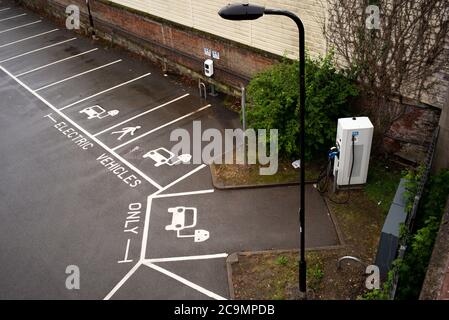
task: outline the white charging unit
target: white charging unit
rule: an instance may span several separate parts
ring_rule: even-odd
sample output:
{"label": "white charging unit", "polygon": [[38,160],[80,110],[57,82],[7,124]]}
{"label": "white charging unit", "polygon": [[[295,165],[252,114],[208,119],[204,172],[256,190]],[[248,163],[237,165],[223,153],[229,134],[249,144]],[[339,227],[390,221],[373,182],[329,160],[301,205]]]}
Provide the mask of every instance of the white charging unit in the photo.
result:
{"label": "white charging unit", "polygon": [[204,72],[205,76],[210,77],[212,77],[214,73],[214,63],[212,59],[206,59],[204,63]]}
{"label": "white charging unit", "polygon": [[367,179],[372,141],[374,127],[368,117],[352,117],[338,119],[336,143],[339,152],[335,159],[333,172],[336,179],[337,186],[344,186],[365,184]]}

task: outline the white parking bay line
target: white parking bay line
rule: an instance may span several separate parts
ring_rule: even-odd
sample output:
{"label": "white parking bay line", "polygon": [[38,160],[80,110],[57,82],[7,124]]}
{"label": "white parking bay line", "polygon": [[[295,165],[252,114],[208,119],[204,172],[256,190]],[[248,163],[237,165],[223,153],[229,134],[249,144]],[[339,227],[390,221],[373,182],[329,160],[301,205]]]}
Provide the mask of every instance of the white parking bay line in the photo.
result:
{"label": "white parking bay line", "polygon": [[157,183],[128,161],[112,150],[98,139],[88,132],[74,121],[67,116],[59,110],[49,102],[37,93],[16,77],[6,69],[0,65],[0,69],[13,79],[20,85],[46,105],[54,111],[60,116],[70,123],[81,132],[85,133],[85,136],[89,138],[111,154],[129,168],[158,189],[163,190],[165,189]]}
{"label": "white parking bay line", "polygon": [[23,16],[27,15],[28,14],[24,13],[22,14],[21,14],[13,16],[6,18],[0,19],[0,23],[1,22],[17,18]]}
{"label": "white parking bay line", "polygon": [[214,259],[227,258],[229,254],[225,253],[219,253],[221,254],[200,255],[192,256],[188,256],[172,257],[164,258],[146,259],[145,262],[153,263],[164,262],[188,261],[195,260],[203,260]]}
{"label": "white parking bay line", "polygon": [[95,97],[99,95],[103,94],[116,89],[120,87],[124,86],[138,80],[148,76],[152,74],[151,73],[147,73],[138,77],[125,82],[110,88],[97,93],[70,104],[59,109],[61,111],[68,108],[85,101]]}
{"label": "white parking bay line", "polygon": [[71,38],[57,43],[40,48],[27,52],[17,55],[13,57],[2,60],[0,62],[1,63],[7,62],[15,59],[21,57],[34,53],[40,51],[53,47],[58,45],[72,41],[78,39],[76,38]]}
{"label": "white parking bay line", "polygon": [[39,23],[43,22],[41,21],[43,20],[39,20],[29,23],[18,26],[11,28],[0,31],[0,34],[11,31],[21,28],[32,25]]}
{"label": "white parking bay line", "polygon": [[42,69],[59,63],[75,58],[89,53],[95,51],[99,49],[97,48],[95,48],[72,56],[44,65],[28,71],[27,71],[14,76],[19,77],[20,77],[28,74]]}
{"label": "white parking bay line", "polygon": [[120,145],[113,148],[114,151],[122,147],[139,139],[155,132],[165,127],[173,124],[181,120],[191,116],[208,108],[212,106],[213,105],[209,104],[197,110],[180,117],[162,125],[147,132],[128,141]]}
{"label": "white parking bay line", "polygon": [[44,86],[35,90],[35,92],[37,92],[41,90],[43,90],[61,83],[74,79],[81,76],[112,65],[118,63],[122,61],[122,59],[121,59],[114,61],[98,67],[82,72],[66,78]]}
{"label": "white parking bay line", "polygon": [[8,8],[6,8],[0,9],[0,12],[7,11],[5,10],[10,10],[9,6]]}
{"label": "white parking bay line", "polygon": [[204,164],[202,164],[197,167],[174,181],[165,186],[151,195],[150,197],[155,197],[163,192],[168,189],[172,187],[182,181],[201,170],[206,167],[208,166]]}
{"label": "white parking bay line", "polygon": [[124,124],[130,121],[161,108],[179,100],[188,96],[190,95],[188,93],[183,95],[165,103],[146,111],[136,115],[130,118],[119,123],[101,131],[93,135],[96,136],[97,136],[115,128]]}
{"label": "white parking bay line", "polygon": [[191,288],[205,295],[217,300],[227,300],[227,299],[204,288],[184,278],[165,269],[152,263],[146,262],[143,263],[143,264],[155,270],[160,272],[173,279],[178,281]]}
{"label": "white parking bay line", "polygon": [[155,198],[162,198],[173,197],[177,197],[189,195],[194,195],[203,194],[212,193],[216,190],[212,189],[209,189],[205,190],[201,190],[184,192],[167,194],[159,194],[152,197]]}
{"label": "white parking bay line", "polygon": [[6,47],[12,45],[25,41],[38,37],[54,32],[59,30],[58,29],[54,29],[49,31],[48,31],[35,35],[21,39],[8,43],[1,45],[0,44],[0,48]]}
{"label": "white parking bay line", "polygon": [[137,269],[143,264],[139,261],[132,269],[120,280],[112,290],[108,293],[104,299],[105,300],[109,300],[116,292],[137,270]]}

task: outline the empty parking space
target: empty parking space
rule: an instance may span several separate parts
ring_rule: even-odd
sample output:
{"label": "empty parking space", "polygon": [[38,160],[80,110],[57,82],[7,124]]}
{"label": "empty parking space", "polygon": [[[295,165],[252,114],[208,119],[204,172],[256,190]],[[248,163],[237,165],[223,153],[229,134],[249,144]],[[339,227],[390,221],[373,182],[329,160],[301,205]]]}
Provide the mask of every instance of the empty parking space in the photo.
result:
{"label": "empty parking space", "polygon": [[[143,78],[152,75],[148,70],[131,69],[121,66],[121,61],[115,60],[106,62],[104,68],[95,70],[89,73],[85,73],[78,76],[78,73],[73,75],[73,77],[61,83],[39,90],[39,94],[48,99],[61,110],[65,110],[102,94],[109,92]],[[95,64],[91,69],[96,69]],[[112,65],[109,62],[114,62]]]}
{"label": "empty parking space", "polygon": [[[297,237],[284,237],[285,230],[298,227],[298,220],[294,209],[290,204],[300,202],[297,198],[298,187],[290,187],[286,190],[281,188],[267,188],[255,190],[214,191],[195,194],[174,194],[170,196],[166,195],[153,199],[151,205],[151,223],[149,231],[147,258],[152,258],[215,254],[225,252],[232,252],[273,249],[285,249],[297,246]],[[310,213],[307,234],[307,247],[313,247],[324,245],[334,245],[337,240],[330,217],[321,210],[325,205],[322,199],[318,197],[308,202],[308,208]],[[275,207],[276,211],[266,210]]]}
{"label": "empty parking space", "polygon": [[21,10],[14,13],[10,12],[3,12],[5,13],[0,12],[0,39],[2,39],[4,43],[17,40],[27,36],[31,36],[30,32],[37,31],[46,31],[40,28],[47,28],[47,30],[52,27],[52,26],[44,21],[39,15],[29,14],[24,12]]}

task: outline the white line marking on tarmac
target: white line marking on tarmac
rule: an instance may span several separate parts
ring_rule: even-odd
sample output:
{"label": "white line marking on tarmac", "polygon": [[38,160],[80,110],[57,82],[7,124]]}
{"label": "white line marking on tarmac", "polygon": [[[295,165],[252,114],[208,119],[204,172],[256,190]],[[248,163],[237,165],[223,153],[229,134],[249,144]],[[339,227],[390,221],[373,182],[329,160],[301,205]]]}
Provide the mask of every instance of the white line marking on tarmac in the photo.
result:
{"label": "white line marking on tarmac", "polygon": [[8,43],[1,45],[0,44],[0,48],[6,47],[12,45],[25,41],[38,37],[54,32],[60,30],[58,29],[54,29],[49,31],[48,31],[38,34],[21,39]]}
{"label": "white line marking on tarmac", "polygon": [[5,10],[10,10],[10,8],[8,7],[6,8],[0,9],[0,12],[7,11]]}
{"label": "white line marking on tarmac", "polygon": [[151,195],[147,199],[147,204],[145,216],[145,219],[142,236],[141,252],[139,261],[128,273],[114,288],[105,298],[105,300],[109,300],[115,293],[131,276],[138,268],[142,263],[149,260],[145,259],[146,252],[148,240],[149,228],[151,213],[153,197],[157,197],[159,193],[164,191],[205,167],[207,165],[203,164],[166,186],[160,189]]}
{"label": "white line marking on tarmac", "polygon": [[99,145],[108,152],[114,156],[129,168],[138,174],[147,181],[158,189],[160,190],[164,190],[164,188],[154,181],[140,170],[118,154],[112,150],[97,138],[93,136],[83,128],[59,110],[49,102],[37,93],[3,67],[0,65],[0,70],[4,71],[7,74],[19,84],[28,91],[53,110],[60,116],[65,119],[69,122],[75,127],[82,132],[88,137]]}
{"label": "white line marking on tarmac", "polygon": [[115,128],[124,124],[139,117],[154,111],[167,105],[186,97],[190,95],[188,94],[186,94],[179,97],[165,103],[146,111],[132,117],[119,123],[101,131],[93,135],[96,136],[97,136]]}
{"label": "white line marking on tarmac", "polygon": [[24,13],[22,14],[21,14],[5,18],[1,19],[0,18],[0,22],[1,22],[17,18],[23,16],[27,15],[28,14]]}
{"label": "white line marking on tarmac", "polygon": [[139,261],[132,269],[120,280],[112,290],[108,293],[104,299],[105,300],[109,300],[116,292],[137,270],[142,264],[143,263]]}
{"label": "white line marking on tarmac", "polygon": [[137,140],[141,138],[157,131],[165,127],[175,123],[181,120],[193,115],[206,109],[212,106],[209,104],[197,110],[180,117],[169,122],[165,124],[151,130],[132,139],[128,140],[128,141],[113,148],[114,151],[124,146]]}
{"label": "white line marking on tarmac", "polygon": [[98,48],[96,48],[89,50],[72,56],[44,65],[28,71],[16,75],[16,77],[20,77],[28,74],[42,69],[59,63],[65,61],[81,56],[92,52],[98,50]]}
{"label": "white line marking on tarmac", "polygon": [[43,117],[48,117],[50,119],[55,123],[57,122],[56,119],[54,119],[51,115],[51,113]]}
{"label": "white line marking on tarmac", "polygon": [[191,175],[207,166],[203,164],[198,167],[192,170],[181,177],[150,195],[147,199],[147,206],[146,210],[144,227],[143,231],[141,251],[141,255],[140,259],[143,260],[145,259],[147,245],[149,229],[149,225],[151,213],[152,202],[153,198],[156,198],[162,192],[168,189],[174,185],[185,179]]}
{"label": "white line marking on tarmac", "polygon": [[2,60],[0,63],[3,63],[20,57],[34,53],[40,51],[53,47],[58,45],[72,41],[78,39],[76,38],[71,38],[57,43],[40,48],[27,52],[23,53],[13,57]]}
{"label": "white line marking on tarmac", "polygon": [[133,261],[132,259],[128,259],[129,249],[130,243],[130,239],[128,239],[127,242],[125,253],[125,255],[124,260],[118,261],[118,263],[128,263]]}
{"label": "white line marking on tarmac", "polygon": [[88,97],[84,98],[80,100],[70,104],[59,109],[61,111],[68,108],[85,101],[95,97],[97,96],[108,92],[123,86],[148,76],[152,74],[151,73],[147,73],[138,77],[125,82],[110,88],[97,93]]}
{"label": "white line marking on tarmac", "polygon": [[212,189],[207,189],[209,190],[203,190],[184,192],[178,193],[164,194],[160,194],[153,197],[154,198],[159,198],[176,197],[190,195],[194,195],[203,194],[212,193],[216,190]]}
{"label": "white line marking on tarmac", "polygon": [[219,300],[227,300],[227,299],[204,288],[184,278],[165,269],[152,263],[144,262],[143,264],[170,277],[199,292],[214,299]]}
{"label": "white line marking on tarmac", "polygon": [[172,182],[161,189],[152,194],[155,196],[168,189],[186,178],[195,173],[206,167],[206,165],[204,164],[202,164],[184,175],[181,177]]}
{"label": "white line marking on tarmac", "polygon": [[141,249],[140,260],[144,260],[145,259],[147,243],[148,240],[149,226],[151,212],[152,202],[152,198],[150,195],[147,199],[147,205],[146,209],[144,226],[142,240]]}
{"label": "white line marking on tarmac", "polygon": [[229,254],[225,253],[221,253],[219,254],[201,255],[191,256],[187,256],[173,257],[163,258],[147,259],[143,262],[155,263],[162,262],[171,262],[182,261],[201,260],[216,259],[223,258],[227,258]]}
{"label": "white line marking on tarmac", "polygon": [[42,20],[38,20],[36,21],[22,25],[7,29],[0,31],[0,34],[14,30],[28,26],[36,24],[42,22]]}
{"label": "white line marking on tarmac", "polygon": [[118,63],[122,61],[122,59],[121,59],[114,61],[98,67],[79,73],[61,80],[48,84],[35,90],[35,92],[37,92],[51,87],[64,82],[71,80],[89,73],[105,68],[114,64]]}

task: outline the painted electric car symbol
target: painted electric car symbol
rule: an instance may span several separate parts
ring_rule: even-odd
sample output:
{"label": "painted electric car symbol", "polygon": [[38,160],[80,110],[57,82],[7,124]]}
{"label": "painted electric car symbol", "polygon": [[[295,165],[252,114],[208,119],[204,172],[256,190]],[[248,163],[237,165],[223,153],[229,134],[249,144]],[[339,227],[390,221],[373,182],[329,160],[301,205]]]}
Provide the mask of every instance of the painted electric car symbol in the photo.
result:
{"label": "painted electric car symbol", "polygon": [[[169,208],[168,212],[172,214],[172,223],[166,226],[164,230],[171,231],[177,231],[177,238],[194,238],[194,242],[202,242],[208,240],[210,235],[209,231],[201,229],[194,230],[194,234],[181,234],[181,231],[188,229],[195,228],[197,221],[197,208],[191,207],[178,206],[178,207]],[[186,224],[187,216],[191,216],[192,223]]]}
{"label": "painted electric car symbol", "polygon": [[105,109],[98,105],[94,105],[94,106],[89,107],[82,109],[84,110],[79,111],[79,113],[83,113],[87,115],[89,120],[95,118],[102,119],[109,116],[115,116],[120,112],[117,110],[106,111]]}
{"label": "painted electric car symbol", "polygon": [[189,154],[183,154],[179,156],[176,156],[175,154],[168,150],[162,147],[160,147],[160,148],[152,150],[143,155],[143,158],[150,158],[155,162],[154,166],[158,167],[164,164],[171,166],[181,163],[187,163],[191,160],[191,155]]}

